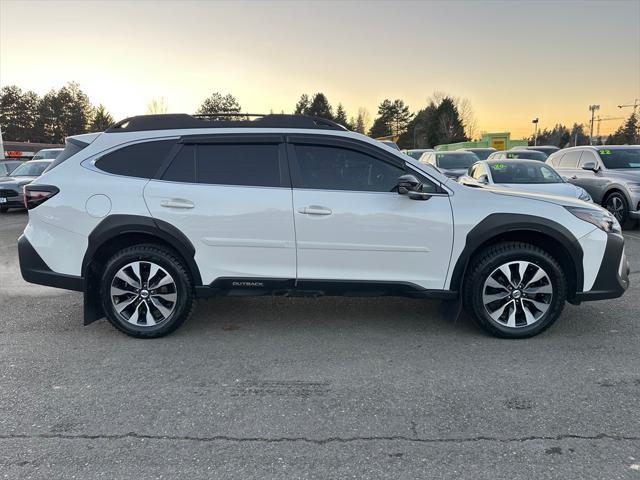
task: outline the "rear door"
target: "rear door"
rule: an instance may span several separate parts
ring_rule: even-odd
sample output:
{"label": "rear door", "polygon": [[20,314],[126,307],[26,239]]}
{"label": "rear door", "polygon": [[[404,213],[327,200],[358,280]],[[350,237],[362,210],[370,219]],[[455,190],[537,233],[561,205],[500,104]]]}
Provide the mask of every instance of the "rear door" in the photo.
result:
{"label": "rear door", "polygon": [[276,135],[219,135],[210,138],[198,136],[183,138],[175,156],[145,188],[144,198],[153,217],[167,222],[176,227],[189,238],[196,250],[195,256],[204,284],[216,281],[216,286],[226,287],[241,286],[239,280],[262,278],[295,280],[296,261],[291,189],[283,137]]}
{"label": "rear door", "polygon": [[408,168],[402,160],[363,142],[320,135],[290,136],[288,148],[293,184],[293,202],[297,245],[298,281],[303,283],[308,280],[371,282],[409,284],[427,289],[443,289],[451,252],[453,236],[453,224],[451,207],[447,194],[438,193],[436,185],[424,177],[425,186],[435,193],[428,201],[413,200],[394,191],[398,179]]}

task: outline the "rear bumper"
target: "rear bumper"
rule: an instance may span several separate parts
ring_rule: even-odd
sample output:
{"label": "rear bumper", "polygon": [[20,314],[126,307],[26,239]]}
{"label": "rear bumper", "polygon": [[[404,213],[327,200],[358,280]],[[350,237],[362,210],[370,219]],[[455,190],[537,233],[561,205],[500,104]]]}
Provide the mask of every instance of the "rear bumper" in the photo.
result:
{"label": "rear bumper", "polygon": [[577,292],[571,303],[579,303],[585,301],[590,301],[617,298],[623,295],[629,286],[629,278],[630,266],[624,251],[624,239],[621,235],[610,233],[607,236],[607,242],[603,258],[595,281],[592,289],[586,292]]}
{"label": "rear bumper", "polygon": [[24,280],[30,283],[77,291],[84,291],[84,282],[82,277],[58,273],[51,270],[39,255],[25,236],[22,234],[18,241],[18,250],[21,273]]}
{"label": "rear bumper", "polygon": [[24,208],[23,196],[21,194],[19,195],[13,196],[1,197],[0,202],[0,207],[9,208]]}

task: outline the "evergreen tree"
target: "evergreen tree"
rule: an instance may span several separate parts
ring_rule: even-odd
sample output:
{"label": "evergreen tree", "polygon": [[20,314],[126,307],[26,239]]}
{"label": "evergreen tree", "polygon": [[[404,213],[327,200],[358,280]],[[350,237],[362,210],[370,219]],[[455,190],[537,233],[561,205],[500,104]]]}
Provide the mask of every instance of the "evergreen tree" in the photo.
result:
{"label": "evergreen tree", "polygon": [[343,126],[348,127],[349,123],[346,112],[342,104],[340,103],[339,103],[336,110],[336,114],[334,120],[334,121]]}
{"label": "evergreen tree", "polygon": [[335,119],[334,118],[332,108],[326,96],[322,93],[316,93],[313,98],[309,107],[306,112],[307,115],[314,116],[331,120]]}
{"label": "evergreen tree", "polygon": [[114,119],[106,110],[104,106],[100,104],[95,111],[92,119],[90,125],[90,131],[95,132],[100,132],[105,130],[114,123]]}
{"label": "evergreen tree", "polygon": [[296,105],[294,112],[294,114],[299,114],[306,115],[310,107],[311,102],[307,94],[302,94],[299,100]]}
{"label": "evergreen tree", "polygon": [[202,104],[196,112],[196,114],[205,115],[210,115],[213,120],[239,120],[247,118],[240,115],[224,115],[216,116],[216,114],[237,114],[241,112],[241,107],[237,99],[231,94],[223,95],[218,92],[214,92],[211,96],[204,100]]}
{"label": "evergreen tree", "polygon": [[393,101],[386,99],[378,106],[378,116],[374,121],[374,123],[370,130],[369,135],[375,138],[392,135],[399,135],[406,131],[407,127],[413,116],[410,112],[408,106],[406,106],[402,100],[398,99]]}
{"label": "evergreen tree", "polygon": [[86,133],[92,116],[92,107],[88,97],[75,82],[70,82],[58,91],[52,90],[47,93],[38,104],[38,111],[33,141],[56,143],[63,143],[67,136]]}
{"label": "evergreen tree", "polygon": [[616,144],[620,145],[629,144],[637,144],[640,142],[639,135],[639,127],[637,115],[633,112],[621,127],[609,137],[607,144]]}
{"label": "evergreen tree", "polygon": [[358,133],[364,134],[365,132],[365,128],[366,128],[364,120],[364,116],[362,112],[359,112],[355,122],[355,126],[354,131]]}
{"label": "evergreen tree", "polygon": [[438,138],[437,141],[441,144],[454,143],[467,141],[468,137],[466,136],[464,126],[459,114],[458,110],[453,99],[447,95],[438,106],[436,110]]}
{"label": "evergreen tree", "polygon": [[35,126],[38,109],[39,97],[32,91],[23,92],[19,87],[13,85],[3,87],[0,91],[0,125],[5,139],[16,141],[31,141],[35,131]]}

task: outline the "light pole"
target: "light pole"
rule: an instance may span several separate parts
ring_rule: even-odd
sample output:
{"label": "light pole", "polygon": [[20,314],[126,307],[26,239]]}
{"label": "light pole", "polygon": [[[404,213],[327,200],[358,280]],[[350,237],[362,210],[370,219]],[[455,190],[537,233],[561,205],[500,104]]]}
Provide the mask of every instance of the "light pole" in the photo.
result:
{"label": "light pole", "polygon": [[593,132],[594,120],[595,112],[601,107],[598,105],[591,105],[590,104],[589,109],[591,113],[590,130],[589,141],[589,145],[593,145],[593,140],[592,142],[593,136]]}
{"label": "light pole", "polygon": [[537,116],[536,118],[532,120],[532,122],[534,125],[534,146],[537,146],[537,130],[539,119]]}

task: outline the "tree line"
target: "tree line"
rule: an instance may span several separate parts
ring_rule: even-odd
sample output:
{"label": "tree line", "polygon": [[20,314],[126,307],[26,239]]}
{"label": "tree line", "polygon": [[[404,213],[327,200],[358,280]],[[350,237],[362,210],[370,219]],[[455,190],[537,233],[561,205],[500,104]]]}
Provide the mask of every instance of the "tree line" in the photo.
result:
{"label": "tree line", "polygon": [[0,126],[5,140],[62,144],[67,136],[85,133],[91,131],[102,131],[114,122],[112,116],[108,113],[103,105],[93,106],[88,97],[76,82],[70,82],[58,90],[53,89],[41,97],[33,91],[23,91],[15,85],[3,87],[0,91]]}
{"label": "tree line", "polygon": [[[364,108],[359,108],[357,114],[349,116],[341,102],[337,103],[335,109],[323,92],[310,95],[305,93],[301,95],[292,113],[315,116],[335,121],[353,131],[368,135],[374,138],[389,137],[396,138],[399,148],[432,148],[441,144],[461,142],[477,138],[477,122],[470,101],[441,92],[436,92],[428,98],[424,107],[414,112],[400,99],[384,99],[378,106],[376,117],[371,121],[369,112]],[[102,104],[94,107],[76,82],[70,82],[58,90],[53,89],[41,97],[32,91],[23,91],[15,85],[3,87],[0,91],[0,127],[6,140],[51,143],[63,143],[67,136],[94,131],[103,131],[115,121]],[[574,123],[570,128],[561,124],[539,131],[536,143],[561,147],[589,144],[586,125]],[[240,103],[234,95],[214,92],[197,109],[196,114],[208,115],[214,119],[244,119]],[[606,139],[607,144],[621,144],[638,143],[638,117],[633,113],[621,127]],[[147,113],[167,113],[168,106],[164,98],[154,99],[148,104]],[[534,143],[533,135],[528,139],[530,144]]]}

